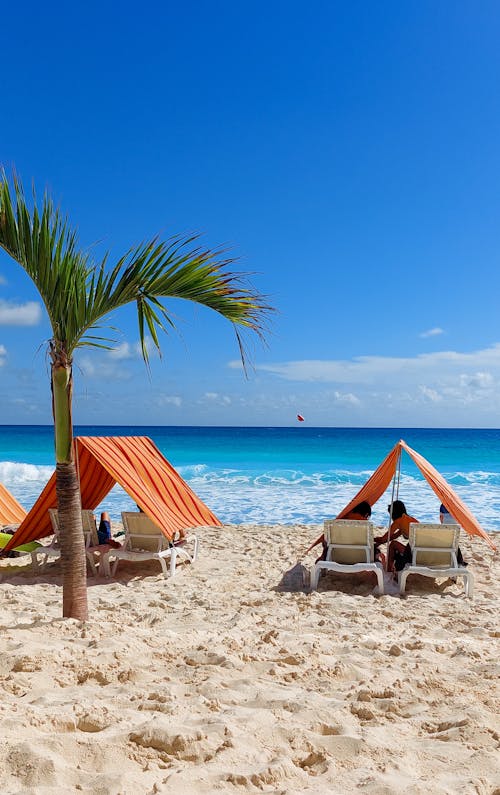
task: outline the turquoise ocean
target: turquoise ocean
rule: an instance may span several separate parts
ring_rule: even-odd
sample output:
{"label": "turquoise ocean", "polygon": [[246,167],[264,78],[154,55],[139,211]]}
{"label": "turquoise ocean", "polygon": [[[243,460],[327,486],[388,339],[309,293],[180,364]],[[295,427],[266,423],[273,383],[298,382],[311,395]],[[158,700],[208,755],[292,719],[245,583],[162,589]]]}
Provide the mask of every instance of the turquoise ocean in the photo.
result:
{"label": "turquoise ocean", "polygon": [[[224,523],[316,523],[338,514],[401,437],[435,466],[463,499],[487,531],[500,530],[500,430],[314,428],[298,425],[289,428],[80,426],[75,428],[76,435],[145,435],[151,437],[162,452],[194,490]],[[0,426],[0,480],[28,510],[35,501],[54,469],[53,430],[51,426]],[[439,502],[407,455],[403,453],[400,497],[414,516],[424,521],[438,521]],[[116,486],[102,505],[118,521],[121,511],[135,509],[132,500]],[[389,492],[374,506],[373,519],[377,524],[386,525]]]}

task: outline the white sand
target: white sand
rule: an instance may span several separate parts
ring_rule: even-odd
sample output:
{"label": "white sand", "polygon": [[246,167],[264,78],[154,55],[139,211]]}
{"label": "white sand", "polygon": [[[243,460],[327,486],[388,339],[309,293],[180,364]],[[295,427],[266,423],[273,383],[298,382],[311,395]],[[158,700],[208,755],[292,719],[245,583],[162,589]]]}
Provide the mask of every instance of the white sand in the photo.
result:
{"label": "white sand", "polygon": [[83,793],[137,795],[144,793],[329,793],[414,794],[500,793],[499,662],[498,604],[500,564],[484,542],[465,540],[461,545],[476,580],[474,601],[464,599],[462,585],[411,576],[406,599],[388,595],[375,599],[373,574],[326,576],[315,594],[300,593],[300,571],[292,569],[298,551],[317,535],[315,527],[247,527],[203,530],[200,560],[195,566],[181,565],[174,580],[164,581],[158,564],[122,563],[116,581],[89,580],[90,621],[85,625],[61,618],[60,563],[49,564],[46,574],[34,577],[22,559],[1,562],[2,606],[0,662],[2,744],[0,769],[1,793]]}

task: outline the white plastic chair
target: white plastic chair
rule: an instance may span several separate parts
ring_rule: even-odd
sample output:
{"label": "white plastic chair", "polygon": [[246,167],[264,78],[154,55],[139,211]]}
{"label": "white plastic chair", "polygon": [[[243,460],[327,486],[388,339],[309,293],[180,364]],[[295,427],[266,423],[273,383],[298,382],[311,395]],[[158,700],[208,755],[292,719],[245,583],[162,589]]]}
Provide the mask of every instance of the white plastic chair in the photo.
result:
{"label": "white plastic chair", "polygon": [[412,550],[412,562],[399,572],[399,582],[400,594],[405,593],[406,581],[410,574],[419,574],[426,577],[441,578],[462,577],[464,581],[465,596],[472,598],[474,579],[472,573],[462,566],[458,565],[457,557],[460,529],[458,524],[438,524],[412,523],[409,527],[409,543]]}
{"label": "white plastic chair", "polygon": [[326,560],[321,560],[316,563],[312,571],[311,580],[311,590],[316,590],[321,570],[345,573],[368,571],[374,572],[377,578],[379,594],[384,594],[383,568],[381,563],[374,560],[373,524],[368,521],[354,520],[324,520],[324,534],[328,546]]}
{"label": "white plastic chair", "polygon": [[[183,557],[193,564],[197,557],[199,545],[197,535],[186,536],[181,542],[174,543],[169,542],[158,526],[144,513],[134,512],[123,512],[121,515],[125,531],[125,535],[122,548],[109,550],[109,556],[114,558],[111,575],[115,575],[120,560],[137,561],[155,559],[159,561],[165,578],[170,574],[171,578],[175,575],[177,559]],[[188,552],[185,545],[193,543],[193,553]],[[169,571],[168,573],[166,562],[170,558]]]}
{"label": "white plastic chair", "polygon": [[[89,563],[93,576],[97,576],[97,574],[102,572],[106,577],[110,576],[107,554],[109,550],[108,546],[99,544],[94,514],[92,510],[85,509],[81,511],[85,545],[86,557]],[[53,539],[50,545],[39,547],[35,552],[36,556],[41,558],[38,564],[40,570],[43,570],[49,559],[55,560],[61,557],[61,551],[59,543],[59,526],[58,513],[57,509],[49,509],[49,513],[54,533]],[[96,565],[99,561],[99,573]]]}

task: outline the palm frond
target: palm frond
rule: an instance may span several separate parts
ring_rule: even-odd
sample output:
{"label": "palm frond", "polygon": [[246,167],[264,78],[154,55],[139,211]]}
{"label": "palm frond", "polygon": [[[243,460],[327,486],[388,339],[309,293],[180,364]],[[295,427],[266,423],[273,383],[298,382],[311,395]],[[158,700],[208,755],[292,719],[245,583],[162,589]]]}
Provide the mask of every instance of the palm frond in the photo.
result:
{"label": "palm frond", "polygon": [[[109,270],[107,253],[97,264],[78,249],[77,235],[46,193],[39,211],[34,194],[30,212],[20,180],[13,177],[13,192],[4,171],[0,172],[0,244],[25,270],[37,288],[44,303],[52,326],[53,340],[51,351],[63,350],[69,361],[76,347],[106,347],[109,340],[92,334],[110,313],[130,303],[136,303],[140,343],[144,361],[148,364],[149,356],[146,341],[146,332],[150,335],[154,346],[161,355],[159,333],[175,327],[174,320],[164,301],[175,298],[191,301],[214,310],[234,325],[264,335],[266,320],[272,310],[264,297],[250,285],[245,275],[230,270],[235,262],[223,248],[212,250],[200,246],[197,234],[178,235],[162,242],[157,236],[130,249]],[[241,337],[237,331],[237,338],[243,362],[245,353]]]}

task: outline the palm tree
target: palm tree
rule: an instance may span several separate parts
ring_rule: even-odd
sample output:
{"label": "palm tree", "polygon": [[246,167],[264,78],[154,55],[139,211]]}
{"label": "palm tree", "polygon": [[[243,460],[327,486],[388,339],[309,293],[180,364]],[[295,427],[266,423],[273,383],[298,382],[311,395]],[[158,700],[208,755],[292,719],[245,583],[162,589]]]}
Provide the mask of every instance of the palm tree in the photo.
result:
{"label": "palm tree", "polygon": [[183,298],[211,308],[233,323],[244,364],[244,348],[237,327],[252,330],[262,337],[265,318],[271,309],[260,294],[239,274],[228,270],[234,260],[225,258],[223,251],[200,248],[195,237],[178,236],[165,242],[156,238],[131,249],[109,269],[107,254],[99,264],[77,248],[77,236],[46,193],[40,212],[34,195],[31,210],[27,204],[21,182],[14,176],[12,190],[5,172],[0,172],[0,245],[28,274],[41,296],[51,325],[52,335],[48,343],[50,362],[56,462],[56,490],[61,532],[60,537],[63,574],[63,616],[86,620],[88,615],[86,584],[86,570],[79,485],[74,458],[72,415],[73,363],[74,351],[84,346],[110,348],[113,344],[98,331],[104,318],[111,312],[132,302],[136,303],[139,335],[144,361],[148,365],[147,333],[160,353],[158,332],[174,325],[171,315],[162,302],[166,298]]}

